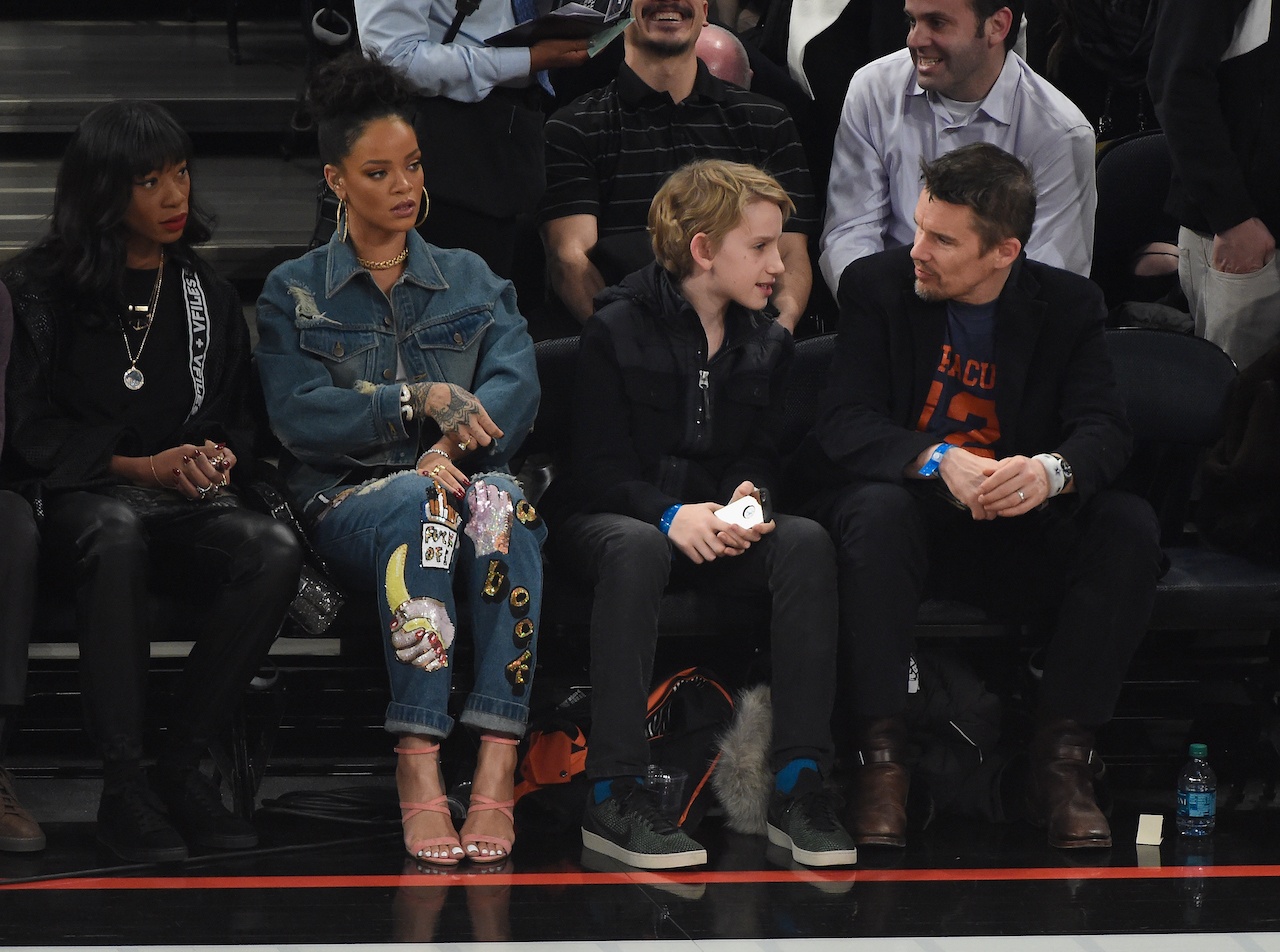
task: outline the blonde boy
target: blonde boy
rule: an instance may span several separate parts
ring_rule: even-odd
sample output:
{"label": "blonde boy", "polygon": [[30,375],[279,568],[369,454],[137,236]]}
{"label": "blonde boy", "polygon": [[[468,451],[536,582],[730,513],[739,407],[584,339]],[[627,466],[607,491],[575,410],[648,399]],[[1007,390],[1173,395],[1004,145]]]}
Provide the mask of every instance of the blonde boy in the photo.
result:
{"label": "blonde boy", "polygon": [[552,524],[552,558],[595,587],[591,632],[592,726],[586,771],[594,783],[582,821],[585,846],[642,869],[674,868],[707,862],[705,850],[658,811],[654,796],[639,783],[650,763],[645,728],[646,697],[652,677],[659,603],[668,583],[720,591],[758,590],[772,592],[774,734],[771,757],[778,783],[769,806],[769,837],[803,864],[850,864],[857,857],[821,781],[833,752],[829,724],[833,699],[836,626],[834,551],[826,532],[809,520],[783,515],[751,526],[738,525],[716,511],[747,496],[766,497],[777,481],[776,442],[786,375],[793,349],[791,335],[762,311],[783,268],[776,245],[792,203],[774,180],[753,166],[701,160],[675,172],[655,197],[648,217],[657,261],[596,296],[596,312],[584,329],[579,357],[571,471],[550,489],[542,507]]}

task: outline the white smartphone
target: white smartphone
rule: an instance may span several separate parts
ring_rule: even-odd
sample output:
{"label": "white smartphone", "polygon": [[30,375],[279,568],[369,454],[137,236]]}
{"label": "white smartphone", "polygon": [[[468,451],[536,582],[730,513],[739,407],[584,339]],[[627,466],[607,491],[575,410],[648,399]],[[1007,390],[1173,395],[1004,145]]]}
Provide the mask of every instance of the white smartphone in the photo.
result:
{"label": "white smartphone", "polygon": [[715,511],[714,515],[722,521],[748,529],[767,521],[762,505],[754,496],[747,495]]}

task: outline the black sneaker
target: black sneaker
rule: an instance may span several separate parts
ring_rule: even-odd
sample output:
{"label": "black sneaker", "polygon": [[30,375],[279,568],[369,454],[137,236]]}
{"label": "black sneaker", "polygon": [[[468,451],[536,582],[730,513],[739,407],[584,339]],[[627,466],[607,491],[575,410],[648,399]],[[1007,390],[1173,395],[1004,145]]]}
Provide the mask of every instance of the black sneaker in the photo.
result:
{"label": "black sneaker", "polygon": [[164,815],[163,806],[142,781],[138,780],[104,790],[98,810],[97,839],[119,857],[130,862],[153,863],[185,860],[188,855],[186,844]]}
{"label": "black sneaker", "polygon": [[169,773],[161,771],[158,787],[168,809],[170,820],[190,843],[208,849],[249,849],[258,845],[258,834],[249,822],[229,811],[223,803],[219,788],[194,765]]}
{"label": "black sneaker", "polygon": [[595,802],[593,793],[589,793],[582,823],[582,838],[585,847],[634,867],[644,869],[670,869],[704,864],[708,861],[706,851],[660,811],[656,794],[631,778],[622,778],[612,782],[610,796],[600,803]]}
{"label": "black sneaker", "polygon": [[773,791],[768,810],[768,839],[774,845],[789,849],[794,860],[807,866],[830,866],[855,864],[858,859],[854,841],[837,820],[837,805],[834,795],[824,788],[820,775],[812,769],[802,769],[791,794]]}

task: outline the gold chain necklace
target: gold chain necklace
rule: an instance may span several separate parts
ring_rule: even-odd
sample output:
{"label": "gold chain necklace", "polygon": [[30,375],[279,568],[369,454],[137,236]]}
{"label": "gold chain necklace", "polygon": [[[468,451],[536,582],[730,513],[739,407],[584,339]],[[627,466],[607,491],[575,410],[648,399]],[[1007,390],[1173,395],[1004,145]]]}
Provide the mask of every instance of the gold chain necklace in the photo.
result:
{"label": "gold chain necklace", "polygon": [[396,257],[382,261],[375,262],[356,256],[357,262],[363,267],[371,271],[378,271],[391,269],[405,261],[408,255],[408,250],[407,245]]}
{"label": "gold chain necklace", "polygon": [[142,388],[145,382],[144,375],[136,366],[145,348],[154,319],[161,291],[165,260],[164,252],[160,252],[160,263],[149,303],[146,310],[145,333],[136,355],[132,351],[126,331],[122,323],[120,328],[131,367],[123,374],[124,385],[133,392]]}

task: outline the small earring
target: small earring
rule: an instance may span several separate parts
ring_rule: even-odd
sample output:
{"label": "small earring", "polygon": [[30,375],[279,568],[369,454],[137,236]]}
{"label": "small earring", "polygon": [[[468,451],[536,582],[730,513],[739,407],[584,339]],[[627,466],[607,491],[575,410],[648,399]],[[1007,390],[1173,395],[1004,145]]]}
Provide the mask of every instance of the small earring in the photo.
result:
{"label": "small earring", "polygon": [[420,227],[426,219],[429,211],[430,201],[427,191],[424,184],[422,190],[423,198],[422,207],[419,215],[414,227]]}
{"label": "small earring", "polygon": [[344,218],[343,214],[345,206],[345,200],[340,197],[339,200],[337,213],[335,221],[335,225],[341,225],[342,230],[342,234],[339,241],[345,243],[347,239],[347,222]]}

